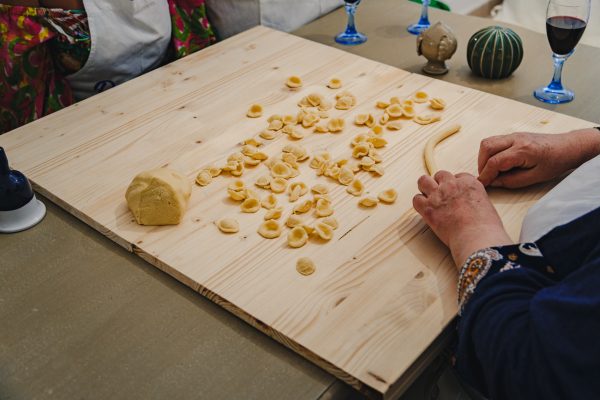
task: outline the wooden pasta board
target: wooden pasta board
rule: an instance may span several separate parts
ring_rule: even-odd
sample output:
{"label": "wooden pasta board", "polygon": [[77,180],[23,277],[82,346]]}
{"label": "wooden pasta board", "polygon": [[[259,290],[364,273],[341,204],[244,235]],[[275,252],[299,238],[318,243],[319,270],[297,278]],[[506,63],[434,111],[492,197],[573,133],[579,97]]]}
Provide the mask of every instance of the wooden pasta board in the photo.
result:
{"label": "wooden pasta board", "polygon": [[[412,196],[417,193],[416,180],[426,171],[421,157],[426,140],[449,124],[460,123],[463,131],[442,143],[436,150],[437,163],[445,169],[475,173],[478,144],[483,137],[515,131],[559,132],[592,125],[591,123],[437,80],[413,74],[290,35],[258,27],[0,137],[0,145],[5,146],[13,167],[26,173],[38,191],[108,237],[332,373],[372,397],[389,398],[409,368],[456,315],[456,272],[447,249],[439,242],[412,208]],[[234,177],[220,177],[205,188],[194,187],[187,214],[179,226],[147,227],[134,224],[123,195],[133,176],[140,171],[167,165],[184,173],[192,181],[202,166],[224,163],[228,155],[239,149],[239,142],[260,132],[266,125],[266,115],[297,113],[297,101],[313,91],[332,99],[336,92],[324,86],[332,76],[341,78],[347,89],[357,96],[359,105],[350,111],[331,110],[331,115],[346,118],[346,129],[341,134],[309,134],[300,143],[312,153],[328,149],[336,158],[349,154],[351,137],[366,130],[351,123],[357,113],[381,114],[374,104],[392,96],[407,97],[419,89],[449,102],[440,122],[424,127],[407,120],[399,132],[385,131],[389,145],[382,152],[386,174],[378,179],[367,173],[360,174],[370,195],[392,186],[400,192],[396,203],[367,210],[357,207],[357,199],[347,194],[344,187],[317,175],[304,162],[300,179],[310,185],[321,181],[331,187],[335,213],[340,225],[330,243],[311,242],[300,250],[286,247],[287,230],[279,239],[265,240],[255,232],[265,213],[241,214],[238,204],[226,198],[226,186]],[[491,195],[510,233],[516,240],[526,209],[551,187],[547,185],[516,191],[493,191]],[[220,234],[213,222],[222,217],[236,217],[242,229],[236,235]],[[294,264],[303,255],[316,261],[317,272],[308,278],[297,273]],[[265,118],[246,119],[246,109],[254,102],[265,106]],[[305,83],[303,89],[292,91],[282,85],[289,75],[300,75]],[[282,137],[266,144],[266,152],[273,156],[291,140]],[[263,165],[246,171],[242,179],[249,185],[267,170]],[[283,196],[278,196],[288,215],[291,206]]]}

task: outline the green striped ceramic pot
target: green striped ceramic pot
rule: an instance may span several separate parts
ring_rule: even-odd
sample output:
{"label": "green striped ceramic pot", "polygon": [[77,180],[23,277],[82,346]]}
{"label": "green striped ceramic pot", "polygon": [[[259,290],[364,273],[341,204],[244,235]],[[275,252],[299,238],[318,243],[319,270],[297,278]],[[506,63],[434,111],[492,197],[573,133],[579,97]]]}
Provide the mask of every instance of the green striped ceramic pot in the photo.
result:
{"label": "green striped ceramic pot", "polygon": [[523,47],[521,39],[515,32],[510,29],[497,26],[492,26],[483,29],[477,32],[470,38],[467,49],[467,57],[469,66],[474,73],[485,78],[494,79],[500,79],[508,77],[517,69],[521,62],[523,57]]}

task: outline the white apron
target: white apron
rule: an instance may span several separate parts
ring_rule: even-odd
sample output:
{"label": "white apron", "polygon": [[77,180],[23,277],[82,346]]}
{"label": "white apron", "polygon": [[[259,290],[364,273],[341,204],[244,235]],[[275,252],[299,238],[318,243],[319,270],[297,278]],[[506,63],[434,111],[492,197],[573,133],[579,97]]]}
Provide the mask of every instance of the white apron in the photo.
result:
{"label": "white apron", "polygon": [[171,38],[171,24],[167,1],[163,0],[83,0],[88,17],[91,40],[91,47],[89,57],[82,69],[66,77],[71,85],[76,100],[81,100],[108,89],[138,76],[158,66],[164,58]]}
{"label": "white apron", "polygon": [[595,209],[600,207],[600,155],[581,166],[573,172],[537,202],[528,212],[523,223],[520,240],[522,242],[533,242],[539,239],[556,227],[572,221]]}

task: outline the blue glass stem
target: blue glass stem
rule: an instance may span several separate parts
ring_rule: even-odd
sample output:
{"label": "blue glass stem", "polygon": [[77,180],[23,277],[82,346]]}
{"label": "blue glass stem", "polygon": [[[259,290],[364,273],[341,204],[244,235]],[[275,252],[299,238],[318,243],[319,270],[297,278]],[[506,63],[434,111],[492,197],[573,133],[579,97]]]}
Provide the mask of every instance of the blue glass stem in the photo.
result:
{"label": "blue glass stem", "polygon": [[428,12],[429,0],[422,0],[422,10],[420,19],[418,23],[418,25],[430,25],[430,23],[428,17]]}
{"label": "blue glass stem", "polygon": [[564,90],[562,83],[562,72],[564,64],[567,59],[572,53],[565,55],[560,55],[553,53],[554,68],[554,72],[553,77],[551,82],[548,86],[548,88],[554,91],[560,91]]}
{"label": "blue glass stem", "polygon": [[348,15],[348,21],[347,26],[345,32],[346,35],[355,35],[358,33],[355,27],[355,16],[357,5],[357,3],[352,4],[346,3],[345,8]]}

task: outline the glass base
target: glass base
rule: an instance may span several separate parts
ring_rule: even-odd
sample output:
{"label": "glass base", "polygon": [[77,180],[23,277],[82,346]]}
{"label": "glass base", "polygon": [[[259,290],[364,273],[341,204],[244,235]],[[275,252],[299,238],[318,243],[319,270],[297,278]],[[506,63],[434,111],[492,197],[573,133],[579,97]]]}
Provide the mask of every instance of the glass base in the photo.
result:
{"label": "glass base", "polygon": [[335,41],[340,44],[345,45],[358,45],[367,42],[367,36],[359,32],[353,34],[349,34],[345,32],[340,34],[335,37]]}
{"label": "glass base", "polygon": [[417,23],[409,26],[407,29],[408,32],[414,35],[418,35],[422,32],[426,30],[430,27],[430,24],[425,24]]}
{"label": "glass base", "polygon": [[534,97],[543,102],[554,104],[558,104],[567,103],[573,101],[574,97],[574,92],[570,90],[564,88],[561,90],[552,89],[549,87],[540,87],[533,92]]}

